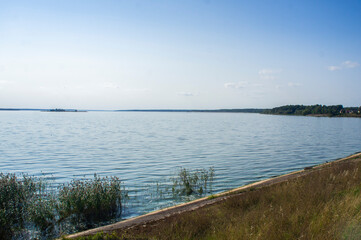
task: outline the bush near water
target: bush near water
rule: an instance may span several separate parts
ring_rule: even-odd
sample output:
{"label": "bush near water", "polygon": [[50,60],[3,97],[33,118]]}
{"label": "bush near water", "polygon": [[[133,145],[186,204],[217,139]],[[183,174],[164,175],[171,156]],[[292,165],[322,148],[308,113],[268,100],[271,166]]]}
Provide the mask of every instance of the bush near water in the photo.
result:
{"label": "bush near water", "polygon": [[116,177],[107,177],[101,178],[95,175],[93,179],[77,180],[73,180],[69,183],[59,186],[57,191],[50,190],[47,182],[42,179],[25,175],[6,174],[0,173],[0,239],[24,238],[27,239],[32,237],[28,235],[34,234],[38,237],[46,239],[60,236],[63,233],[71,231],[78,231],[96,226],[101,221],[105,221],[120,215],[122,206],[121,202],[123,195],[120,180]]}

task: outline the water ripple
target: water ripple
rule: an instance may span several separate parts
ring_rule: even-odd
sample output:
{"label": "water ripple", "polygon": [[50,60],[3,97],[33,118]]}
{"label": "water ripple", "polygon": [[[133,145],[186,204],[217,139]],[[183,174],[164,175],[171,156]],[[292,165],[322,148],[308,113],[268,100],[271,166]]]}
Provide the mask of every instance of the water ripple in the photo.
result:
{"label": "water ripple", "polygon": [[134,216],[177,203],[170,199],[158,202],[147,195],[148,187],[157,182],[169,182],[169,178],[181,167],[196,169],[214,167],[216,173],[215,192],[219,192],[252,182],[288,172],[301,169],[309,165],[317,164],[349,155],[360,150],[361,142],[361,119],[347,118],[330,118],[288,117],[253,114],[201,113],[123,113],[89,112],[85,114],[70,113],[60,114],[37,112],[9,112],[1,111],[0,116],[0,171],[19,173],[26,172],[32,175],[52,177],[57,184],[67,182],[74,178],[92,177],[94,173],[104,176],[116,176],[122,179],[133,197],[137,196],[138,202],[133,204],[131,209],[126,210],[123,217]]}

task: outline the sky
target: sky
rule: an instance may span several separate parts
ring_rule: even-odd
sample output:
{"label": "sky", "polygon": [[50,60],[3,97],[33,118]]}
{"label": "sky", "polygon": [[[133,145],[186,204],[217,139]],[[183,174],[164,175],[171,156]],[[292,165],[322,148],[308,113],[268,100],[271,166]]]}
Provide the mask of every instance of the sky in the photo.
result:
{"label": "sky", "polygon": [[354,106],[361,106],[361,1],[357,0],[313,0],[309,1],[277,0],[234,1],[226,0],[144,0],[140,1],[134,0],[58,0],[34,1],[0,0],[0,108],[40,108],[113,109],[208,109],[231,108],[268,108],[290,104],[316,104]]}

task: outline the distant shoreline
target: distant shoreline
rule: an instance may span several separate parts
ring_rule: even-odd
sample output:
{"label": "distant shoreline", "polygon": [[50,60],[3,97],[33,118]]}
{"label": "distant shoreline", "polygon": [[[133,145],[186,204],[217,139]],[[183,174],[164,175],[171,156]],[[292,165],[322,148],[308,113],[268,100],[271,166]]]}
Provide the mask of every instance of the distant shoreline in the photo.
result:
{"label": "distant shoreline", "polygon": [[33,109],[11,108],[0,108],[0,111],[32,111],[53,112],[86,112],[90,111],[99,112],[202,112],[223,113],[261,113],[266,109],[255,109],[251,108],[243,109],[218,109],[210,110],[188,109],[140,109],[118,110],[84,110],[66,109],[63,111],[58,111],[51,109]]}
{"label": "distant shoreline", "polygon": [[224,113],[261,113],[266,109],[257,109],[251,108],[247,108],[245,109],[219,109],[209,110],[189,109],[152,109],[146,110],[147,109],[142,109],[136,110],[138,109],[128,110],[114,110],[117,112],[205,112]]}
{"label": "distant shoreline", "polygon": [[275,114],[267,113],[259,113],[262,114],[267,115],[284,116],[304,117],[324,118],[361,118],[361,115],[337,115],[333,116],[325,114],[313,114],[305,115],[287,114],[281,114],[273,113]]}
{"label": "distant shoreline", "polygon": [[0,111],[31,111],[54,112],[86,112],[90,111],[97,112],[167,112],[208,113],[255,113],[273,115],[305,116],[314,117],[348,117],[361,118],[361,107],[343,107],[343,105],[333,105],[329,106],[316,104],[318,105],[288,105],[277,107],[271,109],[257,108],[214,109],[136,109],[114,110],[88,110],[66,109],[57,108],[55,109],[37,109],[15,108],[0,108]]}

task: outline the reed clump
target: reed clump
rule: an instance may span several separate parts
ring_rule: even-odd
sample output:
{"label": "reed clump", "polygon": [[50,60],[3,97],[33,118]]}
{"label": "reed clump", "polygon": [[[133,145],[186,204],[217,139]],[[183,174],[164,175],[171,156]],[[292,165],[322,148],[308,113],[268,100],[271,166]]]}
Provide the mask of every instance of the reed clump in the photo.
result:
{"label": "reed clump", "polygon": [[49,184],[46,180],[35,177],[30,177],[25,174],[18,175],[0,173],[0,239],[9,239],[20,237],[27,240],[29,231],[38,236],[38,238],[47,239],[56,237],[63,233],[67,233],[93,227],[102,222],[110,220],[120,216],[122,207],[122,199],[126,193],[122,188],[121,181],[116,177],[107,177],[101,178],[95,175],[93,179],[73,180],[69,183],[58,186],[56,190],[50,190]]}
{"label": "reed clump", "polygon": [[95,175],[93,179],[79,180],[73,180],[69,183],[62,186],[60,189],[58,196],[58,205],[57,207],[60,219],[70,219],[72,224],[82,223],[86,223],[87,227],[91,227],[95,222],[106,220],[120,216],[122,203],[121,204],[122,196],[121,183],[118,177],[109,177],[101,178]]}
{"label": "reed clump", "polygon": [[213,184],[215,177],[215,171],[213,167],[211,167],[208,169],[204,168],[200,169],[192,169],[180,167],[172,174],[172,177],[162,181],[158,181],[153,184],[148,186],[149,195],[151,200],[160,202],[165,200],[169,202],[173,205],[177,202],[181,202],[193,200],[197,198],[212,194],[213,190]]}
{"label": "reed clump", "polygon": [[196,195],[201,196],[207,193],[212,193],[212,186],[215,174],[214,168],[210,167],[209,169],[200,169],[192,170],[184,168],[180,168],[178,172],[175,177],[171,178],[172,184],[172,194],[175,196],[184,196]]}
{"label": "reed clump", "polygon": [[34,198],[36,192],[40,185],[31,177],[25,175],[20,179],[14,174],[6,174],[0,173],[0,239],[11,239],[14,234],[18,231],[24,228],[24,226],[28,219],[27,210],[31,202],[30,200]]}

